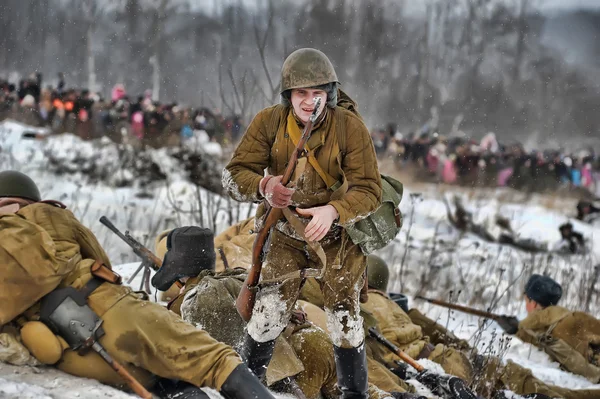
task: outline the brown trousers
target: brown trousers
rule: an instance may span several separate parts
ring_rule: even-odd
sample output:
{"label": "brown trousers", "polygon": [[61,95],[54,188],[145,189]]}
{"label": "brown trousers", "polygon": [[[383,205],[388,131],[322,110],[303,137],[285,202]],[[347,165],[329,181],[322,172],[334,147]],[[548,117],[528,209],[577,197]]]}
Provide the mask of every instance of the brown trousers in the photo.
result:
{"label": "brown trousers", "polygon": [[[142,300],[127,287],[105,283],[95,290],[89,298],[89,304],[103,320],[104,335],[99,341],[109,354],[124,366],[148,388],[153,384],[153,376],[182,380],[200,387],[210,387],[219,390],[232,371],[241,363],[241,359],[231,347],[215,340],[206,332],[184,321],[175,314],[158,304]],[[112,385],[124,386],[123,381],[94,351],[81,356],[69,349],[64,352],[62,360],[57,364],[58,368],[72,375],[90,378]],[[108,309],[103,305],[110,298],[122,298]]]}
{"label": "brown trousers", "polygon": [[[359,314],[359,293],[364,281],[364,273],[366,266],[366,259],[359,246],[352,243],[343,230],[335,236],[328,236],[320,242],[327,258],[327,264],[323,275],[319,282],[323,294],[325,311],[327,315],[328,327],[334,345],[341,347],[357,347],[364,341],[364,333],[362,327],[362,319]],[[298,298],[302,282],[297,278],[288,280],[275,286],[263,288],[257,295],[257,301],[253,310],[253,315],[248,326],[248,332],[257,341],[264,342],[274,339],[282,332],[289,320],[290,313]],[[271,233],[262,270],[261,279],[268,280],[306,268],[323,268],[316,253],[303,241],[294,239],[274,229]]]}

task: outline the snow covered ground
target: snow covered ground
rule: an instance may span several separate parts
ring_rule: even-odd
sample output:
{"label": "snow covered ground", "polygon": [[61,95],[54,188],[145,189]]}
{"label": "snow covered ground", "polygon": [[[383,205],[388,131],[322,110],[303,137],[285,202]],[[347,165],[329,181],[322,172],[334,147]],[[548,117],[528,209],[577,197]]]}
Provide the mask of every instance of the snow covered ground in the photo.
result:
{"label": "snow covered ground", "polygon": [[[468,209],[482,219],[497,212],[510,218],[514,229],[520,237],[534,239],[549,246],[559,239],[558,226],[569,218],[556,207],[550,207],[548,198],[538,197],[526,204],[518,194],[509,195],[507,190],[470,191],[452,187],[441,194],[439,186],[418,186],[418,191],[407,186],[401,207],[404,215],[404,228],[392,244],[378,253],[392,265],[392,278],[388,291],[405,293],[411,298],[411,304],[452,329],[458,336],[469,340],[483,352],[496,353],[532,369],[536,376],[547,382],[571,388],[592,388],[587,380],[562,371],[543,353],[513,338],[508,345],[496,323],[483,323],[480,319],[412,300],[415,295],[438,298],[503,314],[525,315],[521,298],[525,281],[533,273],[547,273],[563,284],[564,294],[562,304],[572,309],[587,310],[596,315],[600,315],[600,297],[592,279],[593,265],[600,263],[600,228],[571,221],[589,241],[590,253],[584,256],[562,256],[554,254],[530,254],[504,246],[484,242],[471,234],[461,235],[449,224],[441,196],[460,195]],[[121,240],[98,222],[99,216],[106,215],[122,231],[127,230],[153,251],[155,235],[164,229],[189,224],[200,224],[220,230],[252,213],[251,209],[197,187],[185,179],[176,161],[163,150],[152,151],[149,155],[167,177],[165,181],[147,182],[143,185],[133,184],[118,188],[129,171],[119,167],[119,149],[111,142],[83,142],[73,135],[52,136],[46,140],[23,140],[22,132],[36,130],[10,121],[0,122],[0,170],[15,169],[28,173],[39,185],[44,198],[61,200],[97,235],[115,265],[121,264],[117,269],[126,279],[137,267],[137,258]],[[78,379],[48,368],[15,367],[0,363],[0,398],[127,398],[131,396],[88,380]],[[53,161],[80,162],[81,154],[87,154],[106,168],[105,179],[92,178],[82,173],[54,173],[57,165],[49,163],[49,153]],[[574,201],[556,199],[567,206],[574,205]],[[138,280],[131,283],[136,290],[140,285]]]}

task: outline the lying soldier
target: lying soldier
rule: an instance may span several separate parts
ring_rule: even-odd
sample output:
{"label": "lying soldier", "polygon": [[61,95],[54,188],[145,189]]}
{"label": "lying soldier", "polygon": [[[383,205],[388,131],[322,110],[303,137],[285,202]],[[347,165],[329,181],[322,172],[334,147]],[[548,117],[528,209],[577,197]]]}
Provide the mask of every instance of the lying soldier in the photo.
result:
{"label": "lying soldier", "polygon": [[[15,171],[0,172],[0,262],[3,266],[3,278],[0,284],[0,295],[3,305],[0,311],[0,326],[12,325],[19,330],[23,343],[38,360],[75,376],[90,378],[122,388],[127,388],[121,375],[129,375],[131,386],[148,398],[147,388],[164,397],[181,394],[185,391],[188,398],[208,398],[198,387],[210,387],[218,390],[227,398],[274,398],[241,361],[236,352],[230,347],[213,339],[208,333],[185,322],[161,306],[143,299],[128,287],[120,284],[120,276],[113,272],[108,257],[91,231],[82,225],[64,205],[54,201],[42,201],[38,188],[28,176]],[[51,317],[56,313],[45,314],[45,305],[54,312],[65,303],[75,303],[77,311],[86,308],[97,322],[94,331],[101,331],[93,341],[95,351],[77,352],[69,344],[70,336],[57,337],[40,319],[54,321],[56,327],[76,330],[80,322],[75,323],[68,313],[63,321],[66,327]],[[122,365],[126,371],[118,374],[100,357],[100,349]],[[63,301],[58,301],[57,295],[63,295]],[[58,306],[50,306],[55,299]]]}
{"label": "lying soldier", "polygon": [[[430,342],[429,337],[423,335],[421,327],[413,323],[409,316],[394,302],[386,295],[388,270],[386,263],[380,258],[373,255],[368,255],[369,299],[363,306],[372,313],[378,323],[379,329],[386,338],[416,359],[426,358],[440,364],[447,373],[459,376],[467,381],[482,381],[476,388],[483,396],[488,397],[490,393],[507,389],[521,395],[539,393],[555,398],[579,399],[600,397],[600,390],[570,390],[560,387],[546,384],[533,376],[531,371],[509,360],[504,367],[498,358],[480,356],[476,355],[472,363],[469,358],[468,353],[456,350],[440,342],[434,347]],[[389,363],[397,363],[398,358],[390,354],[385,360]],[[451,340],[454,346],[464,346],[463,342]],[[429,327],[436,331],[443,331],[443,327]],[[394,368],[398,373],[403,370]]]}
{"label": "lying soldier", "polygon": [[600,321],[587,313],[571,311],[557,305],[562,296],[562,287],[556,281],[549,277],[533,273],[525,286],[524,293],[528,317],[519,322],[516,318],[509,318],[499,325],[509,334],[514,334],[523,341],[530,343],[538,347],[560,364],[562,368],[573,373],[581,375],[596,384],[600,382]]}
{"label": "lying soldier", "polygon": [[469,232],[474,234],[485,241],[495,243],[508,245],[527,252],[545,252],[547,249],[545,244],[531,239],[518,237],[510,224],[510,220],[498,214],[487,215],[479,220],[475,220],[472,212],[466,210],[459,197],[455,196],[453,200],[455,208],[453,213],[445,197],[444,202],[446,207],[448,220],[457,229],[462,232]]}

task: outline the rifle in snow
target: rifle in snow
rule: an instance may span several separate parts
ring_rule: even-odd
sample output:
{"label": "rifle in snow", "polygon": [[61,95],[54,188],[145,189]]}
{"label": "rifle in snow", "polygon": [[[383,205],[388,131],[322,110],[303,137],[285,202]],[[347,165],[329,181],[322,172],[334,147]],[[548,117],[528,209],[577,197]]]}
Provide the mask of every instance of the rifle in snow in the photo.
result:
{"label": "rifle in snow", "polygon": [[420,296],[416,296],[415,299],[421,299],[433,304],[465,313],[492,320],[498,323],[505,332],[512,335],[517,333],[519,324],[519,320],[515,317],[510,315],[500,315],[489,312],[458,305],[443,301],[427,298]]}
{"label": "rifle in snow", "polygon": [[430,370],[426,369],[421,365],[386,338],[373,327],[370,327],[368,331],[370,336],[374,338],[389,350],[400,358],[406,363],[414,368],[418,373],[415,375],[411,376],[424,385],[434,394],[446,399],[477,399],[476,395],[469,389],[464,381],[456,376],[448,375],[443,375],[437,374]]}
{"label": "rifle in snow", "polygon": [[455,310],[480,317],[490,319],[496,321],[503,319],[512,317],[513,316],[501,315],[496,314],[489,312],[480,310],[468,307],[447,302],[439,300],[424,297],[420,296],[416,296],[415,299],[420,299],[436,305]]}
{"label": "rifle in snow", "polygon": [[[133,249],[134,253],[142,259],[142,262],[138,268],[131,277],[126,281],[129,285],[143,268],[144,272],[140,289],[145,285],[146,290],[149,294],[151,292],[149,284],[150,274],[150,269],[157,271],[162,265],[162,261],[147,248],[142,244],[130,235],[127,230],[124,235],[106,216],[102,216],[99,221],[112,231],[128,245]],[[174,283],[180,288],[185,284],[178,280]]]}
{"label": "rifle in snow", "polygon": [[[273,208],[269,206],[267,201],[265,201],[266,212],[264,218],[265,221],[254,242],[252,253],[252,264],[247,277],[236,300],[236,307],[238,312],[244,321],[248,322],[252,315],[253,308],[255,303],[262,266],[264,251],[264,246],[272,228],[275,224],[283,215],[282,210],[278,208]],[[309,138],[314,124],[321,101],[318,97],[315,101],[315,106],[309,120],[306,124],[295,150],[292,154],[280,183],[285,186],[290,182],[296,167],[297,161],[299,157],[305,149],[305,145]]]}

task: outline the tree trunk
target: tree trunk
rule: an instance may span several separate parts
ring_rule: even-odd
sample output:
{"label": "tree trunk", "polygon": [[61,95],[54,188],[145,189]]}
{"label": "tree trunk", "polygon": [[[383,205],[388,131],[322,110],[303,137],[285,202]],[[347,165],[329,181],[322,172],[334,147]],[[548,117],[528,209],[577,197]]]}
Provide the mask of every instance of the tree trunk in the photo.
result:
{"label": "tree trunk", "polygon": [[95,56],[93,48],[94,24],[90,23],[87,30],[87,57],[88,79],[88,90],[91,92],[97,92],[96,79]]}

